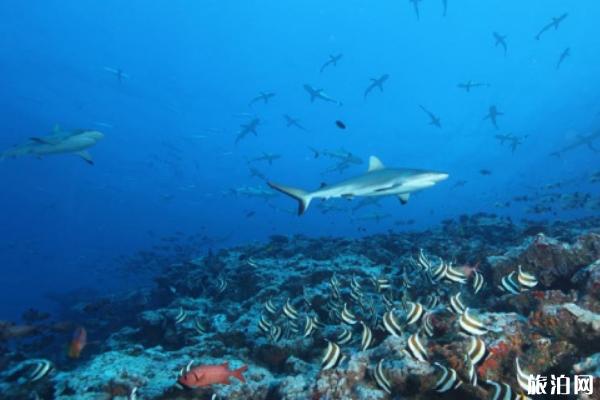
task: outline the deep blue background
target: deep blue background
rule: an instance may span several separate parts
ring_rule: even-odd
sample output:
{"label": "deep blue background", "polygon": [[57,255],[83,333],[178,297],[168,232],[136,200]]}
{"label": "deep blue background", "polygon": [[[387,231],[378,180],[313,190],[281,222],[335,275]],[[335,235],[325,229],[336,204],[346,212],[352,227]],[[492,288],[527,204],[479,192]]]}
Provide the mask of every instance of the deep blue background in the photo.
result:
{"label": "deep blue background", "polygon": [[[558,159],[547,154],[599,128],[600,5],[597,1],[533,0],[449,0],[448,17],[442,18],[441,0],[423,1],[419,22],[408,1],[307,0],[289,1],[121,1],[41,0],[0,3],[0,149],[49,132],[56,123],[67,129],[87,127],[102,130],[107,138],[91,150],[97,164],[92,168],[71,155],[43,159],[25,158],[0,162],[0,319],[15,318],[26,307],[50,308],[42,293],[91,286],[103,291],[140,285],[136,279],[123,280],[105,271],[116,255],[132,253],[156,242],[146,231],[167,236],[178,230],[190,233],[202,231],[218,238],[231,235],[230,244],[262,239],[271,234],[359,235],[349,213],[324,215],[313,207],[301,218],[272,210],[263,200],[225,195],[228,189],[263,183],[249,178],[244,157],[255,157],[266,151],[284,155],[272,166],[255,164],[271,178],[298,187],[315,188],[323,181],[333,182],[366,169],[366,163],[344,173],[322,177],[319,172],[333,164],[326,159],[313,159],[308,147],[351,150],[365,160],[373,153],[388,165],[449,171],[451,179],[412,198],[410,204],[400,208],[396,199],[385,199],[379,212],[394,215],[389,221],[363,223],[368,233],[386,231],[397,219],[414,219],[419,229],[464,212],[489,211],[517,217],[524,215],[522,206],[500,209],[494,205],[553,182],[576,179],[562,190],[599,191],[585,183],[588,174],[599,169],[598,156],[583,147]],[[250,136],[234,146],[238,126],[248,120],[246,113],[257,113],[264,121],[257,137]],[[344,101],[343,107],[321,102],[311,103],[301,86],[307,82]],[[530,136],[514,155],[494,139],[496,132]],[[375,90],[365,102],[362,95],[371,78],[390,73],[384,94]],[[533,37],[542,26],[565,11],[570,13],[559,29],[546,32],[538,42]],[[498,132],[483,117],[492,103],[504,112]],[[417,105],[421,103],[442,117],[443,130],[432,128]],[[247,105],[261,89],[278,93],[269,105]],[[299,117],[310,132],[285,128],[283,113]],[[470,79],[493,84],[466,94],[455,86]],[[508,35],[508,57],[494,45],[493,30]],[[318,72],[330,53],[345,54],[337,67]],[[131,77],[121,84],[103,67],[121,68]],[[557,71],[555,65],[561,51],[570,45],[572,54]],[[272,201],[280,207],[294,209],[293,201],[282,197]],[[349,126],[345,132],[336,128],[333,122],[339,118]],[[452,187],[461,178],[469,182],[462,189]],[[483,167],[494,173],[486,178],[478,173]],[[253,218],[243,217],[250,209],[257,212]],[[563,212],[555,218],[574,217]]]}

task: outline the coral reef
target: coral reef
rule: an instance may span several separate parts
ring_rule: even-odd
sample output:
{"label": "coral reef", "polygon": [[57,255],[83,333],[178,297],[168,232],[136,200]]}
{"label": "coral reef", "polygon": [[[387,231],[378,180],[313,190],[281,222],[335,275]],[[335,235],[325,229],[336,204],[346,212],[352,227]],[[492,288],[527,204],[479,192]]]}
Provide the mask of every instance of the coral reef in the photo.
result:
{"label": "coral reef", "polygon": [[[75,304],[67,319],[53,318],[31,309],[24,325],[0,322],[0,367],[0,391],[5,399],[253,399],[422,399],[435,398],[490,399],[495,387],[485,381],[507,384],[515,394],[525,392],[519,374],[579,374],[600,375],[600,235],[589,220],[545,225],[543,230],[483,213],[444,222],[440,229],[365,237],[358,239],[273,236],[268,243],[236,247],[168,265],[155,277],[155,286]],[[243,383],[232,377],[229,383],[191,389],[178,386],[179,376],[193,365],[220,365],[227,361],[232,369],[247,365]],[[91,340],[79,359],[68,359],[64,349],[74,326],[85,325]],[[597,378],[594,383],[596,394],[600,390]]]}

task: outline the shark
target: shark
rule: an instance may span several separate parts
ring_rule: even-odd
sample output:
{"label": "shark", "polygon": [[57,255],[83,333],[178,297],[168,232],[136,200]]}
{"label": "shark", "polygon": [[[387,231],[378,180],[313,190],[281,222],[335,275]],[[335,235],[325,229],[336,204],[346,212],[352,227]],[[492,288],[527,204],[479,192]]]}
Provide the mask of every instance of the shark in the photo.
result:
{"label": "shark", "polygon": [[507,35],[502,35],[496,32],[493,32],[493,34],[495,41],[495,46],[501,45],[503,47],[504,51],[504,55],[506,56],[507,52],[507,45],[506,41]]}
{"label": "shark", "polygon": [[103,69],[107,72],[114,75],[120,83],[122,83],[124,79],[128,79],[131,77],[122,71],[124,70],[118,68],[104,67]]}
{"label": "shark", "polygon": [[551,22],[544,26],[538,33],[535,37],[536,40],[540,40],[541,35],[553,27],[556,31],[559,27],[560,23],[566,19],[569,13],[565,13],[558,17],[553,17]]}
{"label": "shark", "polygon": [[464,83],[459,83],[457,86],[458,88],[463,89],[467,92],[470,92],[472,88],[481,87],[490,87],[490,83],[486,83],[474,82],[470,80]]}
{"label": "shark", "polygon": [[249,134],[251,133],[257,136],[257,132],[256,129],[261,123],[260,119],[258,118],[252,118],[247,124],[243,124],[240,126],[241,130],[239,131],[235,141],[236,144],[244,138]]}
{"label": "shark", "polygon": [[267,104],[271,98],[273,98],[276,94],[277,93],[269,92],[260,92],[258,96],[254,97],[250,102],[249,105],[252,106],[253,104],[262,100],[264,104]]}
{"label": "shark", "polygon": [[309,93],[311,103],[315,101],[315,99],[319,99],[323,101],[330,102],[337,104],[341,106],[342,104],[341,102],[331,97],[325,93],[323,89],[317,89],[308,84],[306,84],[302,87]]}
{"label": "shark", "polygon": [[389,78],[389,74],[384,74],[379,78],[371,78],[371,83],[366,89],[364,93],[364,98],[366,99],[369,93],[375,88],[379,88],[382,93],[383,91],[383,83],[385,83]]}
{"label": "shark", "polygon": [[595,153],[599,153],[600,149],[596,148],[594,145],[594,141],[600,138],[600,129],[594,133],[592,133],[586,136],[584,135],[577,135],[577,139],[572,143],[552,153],[549,155],[559,157],[565,153],[566,153],[582,146],[585,146]]}
{"label": "shark", "polygon": [[566,58],[570,56],[570,49],[568,46],[561,54],[558,61],[556,65],[556,69],[559,69],[561,65]]}
{"label": "shark", "polygon": [[397,196],[403,206],[408,203],[410,194],[433,186],[437,183],[448,178],[449,174],[440,172],[425,170],[402,168],[386,168],[377,156],[370,156],[369,161],[369,166],[366,173],[329,186],[325,185],[314,191],[310,192],[300,189],[275,183],[271,181],[266,182],[271,188],[295,199],[298,203],[298,215],[304,214],[313,199],[324,199],[341,198],[352,199],[356,197],[383,196]]}
{"label": "shark", "polygon": [[286,121],[286,127],[290,128],[291,127],[295,127],[301,130],[306,131],[308,130],[305,127],[300,124],[300,120],[298,118],[294,118],[286,114],[282,115]]}
{"label": "shark", "polygon": [[510,133],[506,134],[501,134],[495,135],[495,138],[500,141],[500,145],[504,145],[506,141],[507,142],[513,153],[517,150],[518,146],[523,144],[523,142],[528,136],[529,135],[521,136],[516,136]]}
{"label": "shark", "polygon": [[259,170],[258,169],[251,166],[248,166],[251,178],[254,177],[261,179],[265,181],[267,180],[267,177]]}
{"label": "shark", "polygon": [[493,105],[489,107],[489,111],[487,115],[484,118],[484,120],[489,119],[495,128],[498,129],[497,120],[497,116],[501,116],[505,114],[504,113],[497,110],[497,106]]}
{"label": "shark", "polygon": [[267,161],[271,166],[273,162],[274,161],[281,158],[281,154],[275,154],[271,153],[263,152],[263,155],[260,156],[249,160],[249,162]]}
{"label": "shark", "polygon": [[336,65],[337,67],[337,62],[344,56],[341,53],[337,55],[330,54],[332,55],[329,55],[329,60],[324,63],[321,67],[320,70],[321,74],[323,72],[325,68],[331,65],[335,67]]}
{"label": "shark", "polygon": [[439,128],[441,128],[441,122],[440,118],[424,107],[425,106],[419,105],[420,108],[429,116],[430,120],[430,125],[433,125]]}
{"label": "shark", "polygon": [[31,137],[28,142],[13,147],[0,154],[0,160],[7,158],[14,158],[29,155],[39,158],[50,155],[67,154],[75,154],[91,165],[95,164],[88,150],[104,138],[104,134],[95,130],[88,130],[82,129],[70,131],[61,131],[57,125],[52,134],[38,137]]}

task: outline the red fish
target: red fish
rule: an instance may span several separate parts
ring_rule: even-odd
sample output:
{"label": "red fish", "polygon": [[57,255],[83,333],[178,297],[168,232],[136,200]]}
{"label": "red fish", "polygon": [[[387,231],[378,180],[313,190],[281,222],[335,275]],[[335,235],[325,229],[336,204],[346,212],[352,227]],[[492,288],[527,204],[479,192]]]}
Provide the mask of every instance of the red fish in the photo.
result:
{"label": "red fish", "polygon": [[180,376],[178,382],[185,387],[190,388],[196,388],[207,387],[214,384],[230,384],[229,377],[234,376],[243,383],[246,383],[242,373],[248,369],[247,364],[235,370],[229,370],[229,366],[228,361],[220,365],[204,365],[193,368],[184,374]]}
{"label": "red fish", "polygon": [[68,354],[69,358],[79,358],[81,353],[83,349],[87,343],[87,333],[84,327],[78,327],[75,331],[71,342],[69,347]]}

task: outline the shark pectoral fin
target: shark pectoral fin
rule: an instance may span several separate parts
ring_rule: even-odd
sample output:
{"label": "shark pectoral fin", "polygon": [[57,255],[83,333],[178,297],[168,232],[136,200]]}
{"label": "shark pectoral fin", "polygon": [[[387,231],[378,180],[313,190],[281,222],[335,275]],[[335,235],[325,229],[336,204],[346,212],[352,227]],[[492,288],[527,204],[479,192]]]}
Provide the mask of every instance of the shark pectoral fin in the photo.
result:
{"label": "shark pectoral fin", "polygon": [[405,193],[398,195],[398,197],[402,205],[404,205],[408,203],[410,195],[410,193]]}
{"label": "shark pectoral fin", "polygon": [[81,151],[74,154],[76,154],[79,156],[90,165],[94,165],[94,162],[92,156],[86,151]]}
{"label": "shark pectoral fin", "polygon": [[368,171],[369,172],[377,170],[380,170],[385,168],[382,162],[375,156],[370,156],[369,160],[369,164]]}

